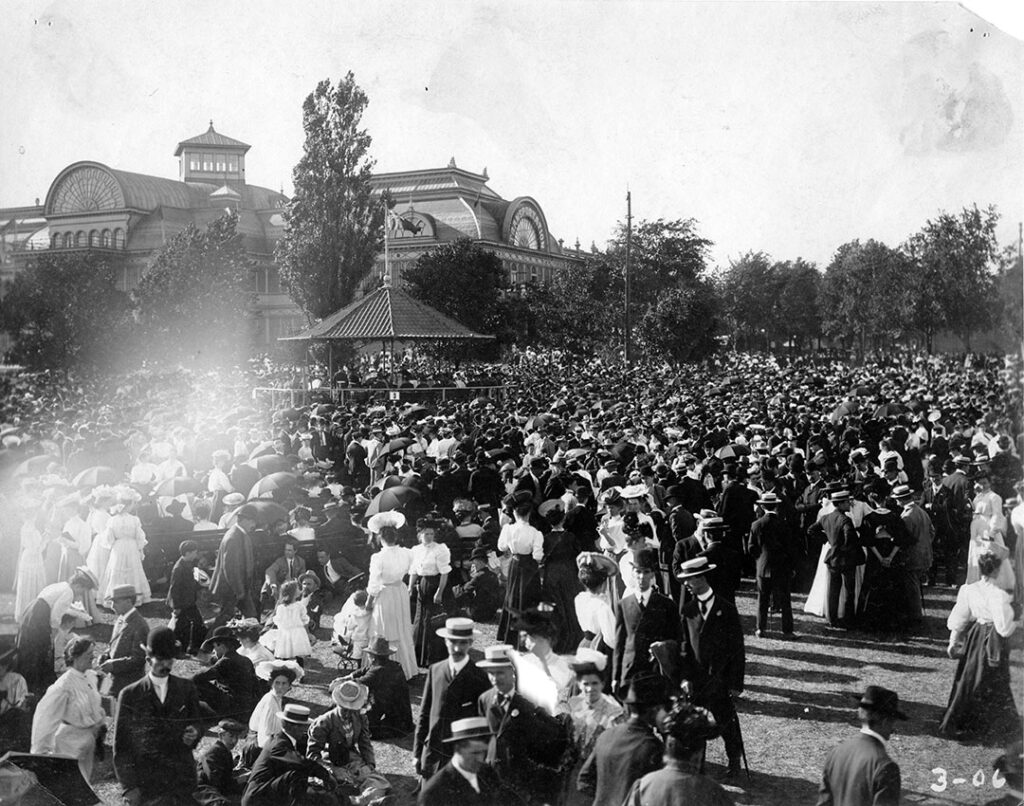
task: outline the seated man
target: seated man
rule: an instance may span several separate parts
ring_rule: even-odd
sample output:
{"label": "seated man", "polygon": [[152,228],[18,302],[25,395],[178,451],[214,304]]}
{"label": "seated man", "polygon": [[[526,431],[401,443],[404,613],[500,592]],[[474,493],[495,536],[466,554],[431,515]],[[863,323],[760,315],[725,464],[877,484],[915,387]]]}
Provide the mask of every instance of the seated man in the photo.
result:
{"label": "seated man", "polygon": [[369,688],[371,706],[367,715],[372,736],[377,739],[410,735],[414,728],[411,710],[409,686],[401,665],[390,657],[395,651],[384,636],[378,635],[364,651],[371,663],[353,673],[350,678]]}
{"label": "seated man", "polygon": [[326,763],[346,793],[354,794],[360,791],[370,775],[375,772],[376,762],[367,717],[362,711],[368,700],[369,690],[365,685],[349,680],[335,680],[331,687],[331,696],[335,707],[314,720],[310,727],[307,755],[312,759]]}
{"label": "seated man", "polygon": [[326,603],[324,592],[321,587],[320,578],[312,571],[306,571],[299,578],[301,597],[305,605],[309,621],[306,628],[315,638],[315,632],[319,627]]}
{"label": "seated man", "polygon": [[265,580],[261,595],[268,595],[276,601],[279,586],[286,581],[293,580],[297,581],[306,570],[305,562],[302,557],[297,555],[298,541],[293,537],[286,535],[283,550],[283,556],[278,558],[266,569]]}
{"label": "seated man", "polygon": [[216,660],[209,668],[198,673],[191,679],[198,689],[201,702],[217,717],[227,717],[247,721],[262,692],[252,662],[237,652],[240,644],[231,628],[223,626],[215,629],[210,637],[202,644],[201,651],[207,653],[213,650]]}
{"label": "seated man", "polygon": [[198,787],[193,796],[197,801],[205,806],[226,806],[239,803],[244,786],[234,773],[235,759],[232,752],[238,743],[249,731],[244,723],[231,719],[222,719],[214,729],[218,736],[217,740],[202,752],[197,761],[197,777]]}
{"label": "seated man", "polygon": [[333,556],[326,544],[318,544],[317,549],[317,562],[316,573],[320,580],[326,604],[336,598],[341,601],[345,601],[352,591],[351,582],[362,574],[362,570],[341,555]]}

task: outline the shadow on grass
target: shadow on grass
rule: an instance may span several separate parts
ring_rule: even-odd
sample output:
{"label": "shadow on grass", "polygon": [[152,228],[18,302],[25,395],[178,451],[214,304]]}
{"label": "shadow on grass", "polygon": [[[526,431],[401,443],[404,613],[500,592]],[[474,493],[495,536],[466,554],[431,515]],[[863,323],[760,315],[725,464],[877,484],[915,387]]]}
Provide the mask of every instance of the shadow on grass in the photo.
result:
{"label": "shadow on grass", "polygon": [[902,655],[910,655],[918,657],[946,657],[945,645],[939,646],[922,643],[930,639],[916,636],[910,640],[893,636],[878,636],[873,639],[857,637],[866,634],[857,632],[843,633],[826,628],[821,632],[809,631],[804,634],[815,643],[840,647],[891,652]]}
{"label": "shadow on grass", "polygon": [[[817,797],[817,785],[803,778],[778,776],[758,769],[758,757],[748,751],[748,761],[750,765],[749,779],[745,772],[735,779],[730,780],[724,784],[735,801],[741,803],[754,803],[766,806],[787,806],[791,804],[814,803]],[[713,779],[720,775],[725,768],[718,764],[708,763],[705,774]],[[741,794],[737,794],[735,790],[739,790]]]}
{"label": "shadow on grass", "polygon": [[789,667],[776,666],[771,664],[748,660],[746,667],[746,674],[748,678],[752,676],[760,676],[812,683],[820,683],[843,684],[858,681],[858,677],[852,675],[836,672],[807,669],[803,670],[795,670]]}
{"label": "shadow on grass", "polygon": [[[829,666],[837,666],[843,668],[858,668],[866,664],[865,660],[826,654],[789,647],[776,649],[771,649],[758,646],[747,646],[747,654],[762,654],[775,659],[787,659],[799,662],[814,663]],[[896,672],[929,672],[933,671],[932,667],[921,666],[872,660],[870,665]]]}

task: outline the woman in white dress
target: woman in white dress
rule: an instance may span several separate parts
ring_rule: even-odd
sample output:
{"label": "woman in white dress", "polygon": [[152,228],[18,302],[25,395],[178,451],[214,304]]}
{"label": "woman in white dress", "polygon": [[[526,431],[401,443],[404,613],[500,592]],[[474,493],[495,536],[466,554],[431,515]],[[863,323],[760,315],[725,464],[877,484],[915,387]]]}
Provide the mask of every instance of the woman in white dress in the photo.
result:
{"label": "woman in white dress", "polygon": [[117,488],[117,503],[113,509],[104,533],[95,539],[107,541],[111,547],[109,559],[100,581],[98,600],[109,601],[115,586],[128,584],[133,586],[139,595],[139,604],[149,601],[151,597],[151,588],[144,572],[142,562],[146,539],[140,520],[132,511],[135,503],[141,499],[140,495],[130,487],[125,486]]}
{"label": "woman in white dress", "polygon": [[[109,509],[118,503],[113,488],[104,485],[93,489],[87,500],[90,509],[86,518],[92,537],[85,564],[98,580],[104,575],[110,555],[111,547],[107,540],[109,536],[106,530],[110,517]],[[90,615],[95,620],[99,612],[96,603],[97,598],[101,598],[101,590],[92,590],[87,594],[88,598],[87,608]]]}
{"label": "woman in white dress", "polygon": [[59,539],[62,551],[57,581],[66,581],[72,576],[76,568],[85,563],[92,541],[91,529],[83,517],[83,504],[77,494],[72,494],[59,501],[58,505],[62,523]]}
{"label": "woman in white dress", "polygon": [[83,776],[88,781],[92,774],[97,734],[106,719],[97,687],[97,676],[91,668],[94,654],[94,644],[89,638],[74,638],[65,649],[66,671],[49,687],[37,706],[32,725],[31,750],[33,754],[68,756],[77,759]]}
{"label": "woman in white dress", "polygon": [[45,570],[44,553],[48,541],[45,536],[45,519],[41,507],[27,511],[20,533],[20,549],[16,579],[16,594],[14,606],[15,617],[20,620],[28,606],[32,603],[47,584]]}
{"label": "woman in white dress", "polygon": [[[824,560],[830,547],[827,540],[821,548],[815,575],[803,609],[805,613],[825,617],[827,612],[828,592],[830,572]],[[860,529],[865,515],[872,510],[868,504],[858,499],[850,499],[850,507],[846,514],[852,522],[855,529]],[[856,567],[855,588],[855,601],[859,601],[865,566],[861,564]],[[819,521],[836,508],[829,498],[824,498],[817,519]],[[838,608],[839,612],[844,612],[845,604],[845,591],[841,596]],[[841,490],[835,490],[831,492],[844,492]]]}
{"label": "woman in white dress", "polygon": [[987,471],[982,468],[977,471],[975,477],[975,488],[976,494],[973,500],[973,515],[970,527],[970,539],[967,564],[966,584],[970,584],[982,578],[979,568],[979,558],[984,554],[991,554],[1001,561],[994,577],[994,584],[1004,590],[1012,590],[1015,586],[1015,573],[1008,561],[1009,551],[1004,540],[1007,524],[1003,509],[1002,498],[992,490]]}
{"label": "woman in white dress", "polygon": [[373,634],[384,636],[392,646],[397,647],[396,659],[400,664],[407,679],[414,677],[419,673],[414,647],[408,589],[403,580],[411,568],[412,554],[410,550],[398,545],[398,531],[405,523],[405,517],[399,512],[385,512],[372,516],[367,524],[370,530],[379,537],[381,549],[370,557],[367,591],[369,597],[368,606],[372,605]]}
{"label": "woman in white dress", "polygon": [[[585,589],[574,598],[574,609],[584,636],[579,647],[600,652],[610,662],[601,668],[609,671],[615,644],[615,613],[610,602],[609,588],[614,586],[613,578],[619,574],[615,561],[605,555],[592,552],[583,552],[577,557],[578,577]],[[610,685],[610,677],[605,680],[605,686]]]}
{"label": "woman in white dress", "polygon": [[554,701],[541,703],[551,715],[566,714],[569,710],[569,699],[574,690],[575,676],[567,660],[554,652],[552,646],[556,632],[553,608],[549,605],[542,604],[538,607],[522,613],[515,626],[523,635],[523,643],[527,651],[519,656],[523,663],[532,666],[552,682],[554,689]]}
{"label": "woman in white dress", "polygon": [[281,722],[277,714],[284,710],[285,696],[290,692],[292,687],[303,676],[303,669],[297,662],[285,660],[273,660],[259,663],[255,669],[257,677],[270,683],[270,690],[260,700],[249,719],[249,729],[256,733],[256,748],[262,748],[277,733],[281,731]]}

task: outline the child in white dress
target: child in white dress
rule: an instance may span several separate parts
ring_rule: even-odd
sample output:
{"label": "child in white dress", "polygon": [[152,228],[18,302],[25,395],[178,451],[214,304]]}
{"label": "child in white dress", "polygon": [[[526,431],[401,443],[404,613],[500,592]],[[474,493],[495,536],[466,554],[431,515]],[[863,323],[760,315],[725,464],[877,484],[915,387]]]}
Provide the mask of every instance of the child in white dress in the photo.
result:
{"label": "child in white dress", "polygon": [[294,580],[289,580],[280,585],[278,603],[272,618],[275,629],[270,630],[261,637],[260,641],[274,652],[275,659],[290,659],[306,657],[313,653],[306,626],[310,620],[304,603],[299,596],[298,583]]}
{"label": "child in white dress", "polygon": [[368,595],[365,590],[358,590],[351,595],[334,619],[334,629],[335,639],[340,645],[349,647],[349,657],[357,660],[363,658],[372,636],[373,627],[372,622],[372,609],[367,607]]}

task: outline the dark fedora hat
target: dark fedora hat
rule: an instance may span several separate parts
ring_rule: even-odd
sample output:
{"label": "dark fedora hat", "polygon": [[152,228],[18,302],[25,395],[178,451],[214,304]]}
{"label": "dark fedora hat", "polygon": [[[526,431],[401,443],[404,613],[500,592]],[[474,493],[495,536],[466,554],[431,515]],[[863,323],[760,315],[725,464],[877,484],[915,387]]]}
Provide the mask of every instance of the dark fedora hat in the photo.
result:
{"label": "dark fedora hat", "polygon": [[657,549],[647,547],[643,547],[633,552],[634,568],[639,571],[657,573],[660,569]]}
{"label": "dark fedora hat", "polygon": [[883,716],[895,717],[901,720],[908,720],[907,716],[899,710],[899,699],[897,693],[880,686],[868,685],[862,695],[852,695],[858,702],[859,707]]}
{"label": "dark fedora hat", "polygon": [[225,626],[221,626],[216,628],[213,632],[201,645],[201,651],[208,652],[212,650],[215,644],[220,643],[224,643],[234,648],[238,648],[240,643],[232,628]]}
{"label": "dark fedora hat", "polygon": [[381,635],[377,635],[374,639],[366,648],[366,652],[379,657],[386,657],[392,655],[396,650],[392,647],[387,639]]}
{"label": "dark fedora hat", "polygon": [[179,642],[175,639],[174,632],[166,626],[158,626],[151,629],[148,635],[146,644],[143,648],[153,657],[165,660],[176,659],[181,649]]}
{"label": "dark fedora hat", "polygon": [[627,695],[623,701],[624,703],[645,706],[664,704],[668,703],[670,698],[665,678],[656,674],[645,674],[638,676],[631,681]]}

